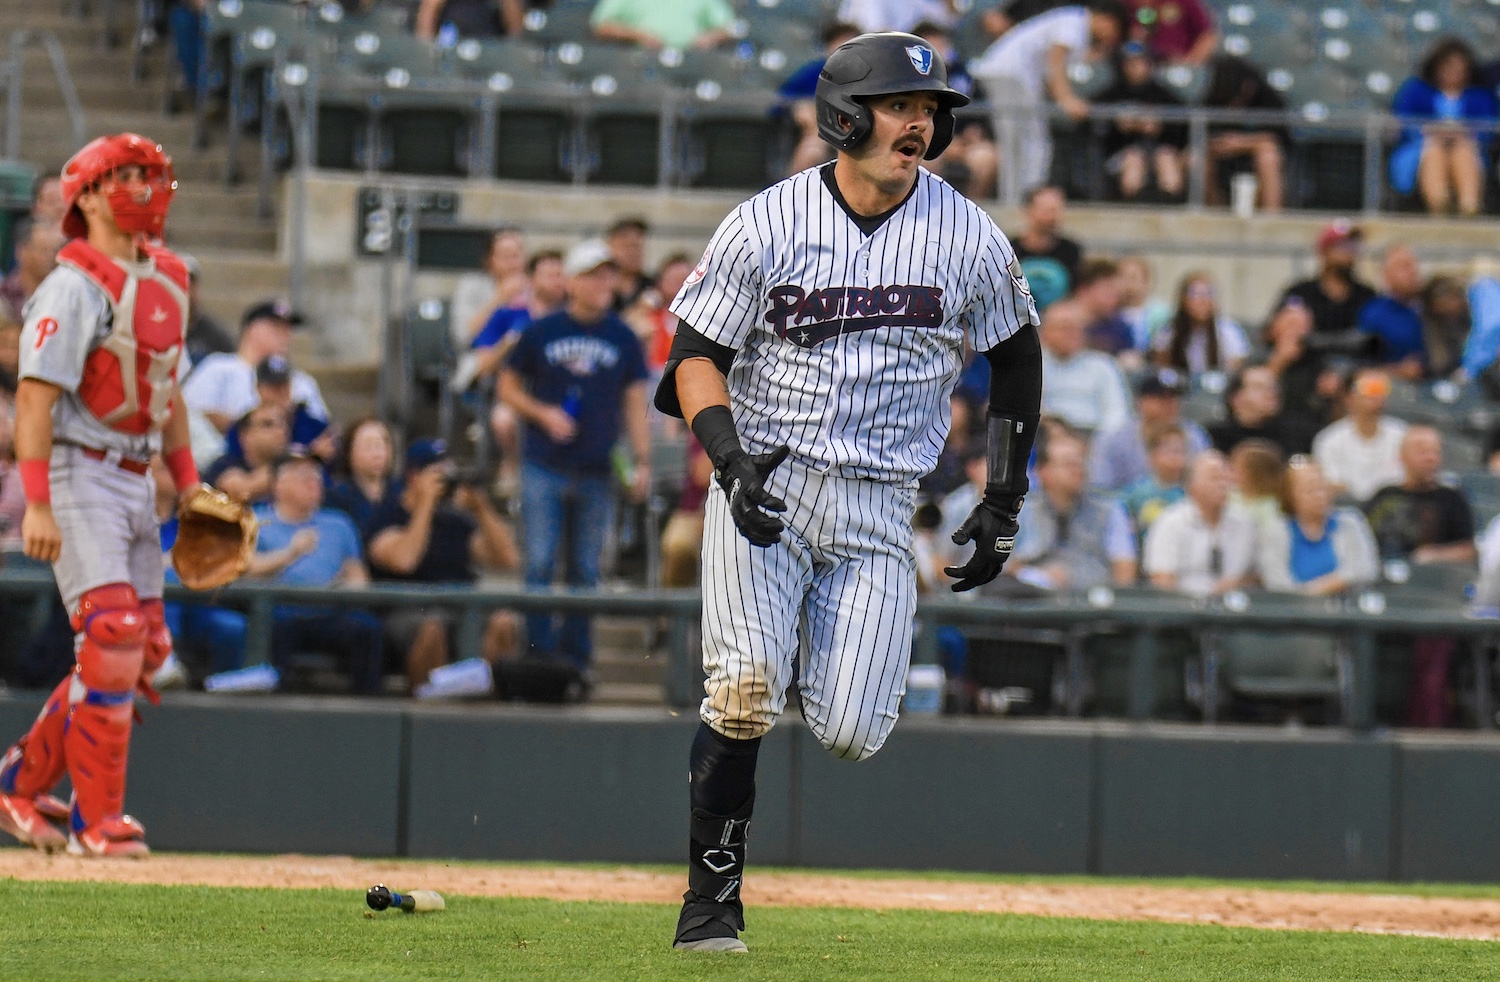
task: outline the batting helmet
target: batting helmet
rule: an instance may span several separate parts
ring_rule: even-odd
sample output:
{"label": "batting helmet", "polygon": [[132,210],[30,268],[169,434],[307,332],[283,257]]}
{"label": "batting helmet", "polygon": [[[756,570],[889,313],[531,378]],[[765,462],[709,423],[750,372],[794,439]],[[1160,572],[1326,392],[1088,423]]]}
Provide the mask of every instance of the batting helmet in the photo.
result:
{"label": "batting helmet", "polygon": [[843,44],[828,57],[818,79],[814,98],[820,138],[842,150],[850,150],[867,138],[873,128],[873,116],[863,101],[869,97],[909,92],[932,92],[938,97],[939,109],[934,119],[934,135],[923,157],[929,160],[937,158],[951,142],[955,124],[953,109],[968,104],[970,98],[947,86],[947,68],[940,54],[926,41],[916,35],[894,32],[863,34]]}
{"label": "batting helmet", "polygon": [[145,170],[145,199],[123,188],[112,191],[109,197],[114,222],[121,231],[159,238],[163,230],[169,205],[177,187],[171,159],[154,140],[132,133],[122,133],[97,138],[84,146],[64,166],[61,173],[61,190],[65,208],[62,229],[69,238],[86,237],[87,225],[76,203],[81,194],[93,188],[112,173],[122,167],[139,166]]}

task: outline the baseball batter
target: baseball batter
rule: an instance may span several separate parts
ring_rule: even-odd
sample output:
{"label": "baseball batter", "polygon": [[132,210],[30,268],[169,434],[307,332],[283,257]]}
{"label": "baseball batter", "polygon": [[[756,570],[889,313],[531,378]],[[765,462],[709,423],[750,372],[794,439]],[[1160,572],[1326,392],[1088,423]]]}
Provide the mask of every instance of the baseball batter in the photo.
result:
{"label": "baseball batter", "polygon": [[781,713],[797,660],[803,714],[812,733],[837,757],[862,760],[879,750],[898,716],[912,642],[916,587],[911,525],[917,479],[934,467],[949,426],[949,399],[968,346],[985,353],[993,367],[989,420],[989,482],[983,499],[953,537],[978,546],[966,566],[948,569],[958,591],[974,588],[998,575],[1012,548],[1040,406],[1041,360],[1036,311],[1011,245],[985,213],[919,164],[942,153],[953,137],[955,108],[969,101],[947,85],[946,65],[930,44],[911,34],[883,33],[858,36],[830,55],[817,83],[816,106],[821,136],[840,150],[834,162],[790,177],[741,205],[725,219],[671,309],[681,319],[656,405],[686,419],[715,464],[717,486],[707,502],[703,555],[705,697],[691,755],[690,868],[675,948],[744,952],[740,895],[759,741]]}
{"label": "baseball batter", "polygon": [[[170,159],[153,140],[127,133],[95,139],[63,167],[64,231],[70,240],[24,311],[14,445],[27,502],[21,529],[26,556],[50,562],[75,632],[76,668],[52,694],[29,732],[0,759],[0,828],[34,847],[93,856],[139,856],[148,853],[142,826],[123,812],[127,753],[137,690],[154,699],[149,680],[172,649],[162,607],[163,568],[149,460],[160,451],[180,493],[198,486],[177,377],[187,311],[188,273],[180,259],[157,245],[176,186]],[[70,810],[48,794],[66,769],[75,791]],[[67,820],[67,839],[50,821]]]}

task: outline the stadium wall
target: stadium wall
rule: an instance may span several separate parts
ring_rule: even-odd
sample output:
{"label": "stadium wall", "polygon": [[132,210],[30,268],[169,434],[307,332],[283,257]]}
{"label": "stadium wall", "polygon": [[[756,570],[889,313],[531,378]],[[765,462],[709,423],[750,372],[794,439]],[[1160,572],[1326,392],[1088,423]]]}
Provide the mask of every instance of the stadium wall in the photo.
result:
{"label": "stadium wall", "polygon": [[[752,855],[761,864],[1032,873],[1411,881],[1500,882],[1500,843],[1492,829],[1500,804],[1500,737],[1292,732],[1145,724],[906,719],[877,757],[858,765],[831,759],[800,724],[776,728],[763,745]],[[181,694],[145,711],[132,750],[129,802],[157,849],[478,859],[674,863],[681,861],[687,796],[686,756],[695,721],[661,711],[503,707],[418,707],[408,703],[290,698],[236,701]],[[40,693],[0,697],[0,734],[19,733],[41,705]]]}

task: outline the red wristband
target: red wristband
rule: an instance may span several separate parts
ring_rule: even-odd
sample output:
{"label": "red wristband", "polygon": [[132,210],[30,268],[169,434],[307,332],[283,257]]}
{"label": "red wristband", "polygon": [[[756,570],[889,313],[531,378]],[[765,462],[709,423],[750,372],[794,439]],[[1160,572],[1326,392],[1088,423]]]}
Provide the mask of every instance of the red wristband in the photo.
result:
{"label": "red wristband", "polygon": [[17,462],[27,504],[50,504],[50,461],[46,459],[24,459]]}
{"label": "red wristband", "polygon": [[172,477],[175,488],[179,491],[200,483],[199,475],[189,447],[181,447],[164,453],[164,461]]}

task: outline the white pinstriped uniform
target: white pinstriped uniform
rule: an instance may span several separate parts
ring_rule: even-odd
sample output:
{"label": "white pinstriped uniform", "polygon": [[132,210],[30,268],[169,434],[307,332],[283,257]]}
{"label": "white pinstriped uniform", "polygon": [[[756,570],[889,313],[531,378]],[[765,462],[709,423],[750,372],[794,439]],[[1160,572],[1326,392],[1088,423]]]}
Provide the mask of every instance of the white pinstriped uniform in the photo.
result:
{"label": "white pinstriped uniform", "polygon": [[865,236],[815,168],[790,177],[740,205],[724,220],[671,310],[708,339],[738,351],[727,379],[732,414],[746,451],[759,454],[786,443],[792,455],[769,479],[767,489],[787,502],[786,531],[777,545],[760,550],[739,535],[717,484],[708,497],[703,549],[704,661],[708,676],[701,716],[711,727],[732,738],[754,738],[768,731],[781,711],[797,656],[805,718],[823,745],[840,757],[862,759],[879,750],[894,723],[905,687],[915,608],[915,566],[910,525],[917,479],[933,469],[950,425],[949,398],[961,369],[965,343],[986,351],[1039,318],[1011,245],[986,213],[924,169],[911,196],[877,229]]}

